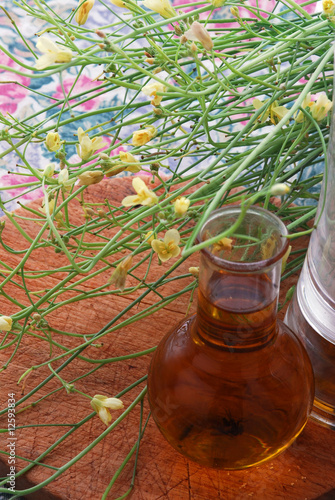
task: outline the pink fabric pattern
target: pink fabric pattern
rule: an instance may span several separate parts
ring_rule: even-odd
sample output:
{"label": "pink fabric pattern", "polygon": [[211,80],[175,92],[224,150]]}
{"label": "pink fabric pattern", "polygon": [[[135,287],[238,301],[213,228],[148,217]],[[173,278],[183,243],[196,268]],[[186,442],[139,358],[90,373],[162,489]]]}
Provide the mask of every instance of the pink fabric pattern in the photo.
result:
{"label": "pink fabric pattern", "polygon": [[[8,71],[0,71],[0,82],[11,82],[9,83],[1,83],[0,102],[0,111],[4,114],[8,113],[12,114],[16,112],[20,101],[23,100],[29,91],[21,86],[22,85],[28,86],[30,82],[30,78],[22,75],[12,73]],[[4,52],[0,51],[0,64],[24,71],[21,67],[8,57]]]}
{"label": "pink fabric pattern", "polygon": [[[100,85],[100,83],[96,81],[92,81],[89,77],[83,75],[77,80],[76,84],[72,90],[71,95],[74,95],[87,92],[89,90]],[[79,105],[77,109],[84,111],[88,111],[93,110],[98,108],[101,100],[101,96],[96,96],[98,97],[93,97],[89,100]],[[63,84],[65,92],[68,95],[75,80],[74,78],[64,80]],[[64,94],[60,84],[56,86],[56,91],[52,96],[59,99],[64,99]],[[71,99],[70,97],[69,102],[70,104],[78,101],[78,99]],[[80,99],[86,98],[84,94]]]}

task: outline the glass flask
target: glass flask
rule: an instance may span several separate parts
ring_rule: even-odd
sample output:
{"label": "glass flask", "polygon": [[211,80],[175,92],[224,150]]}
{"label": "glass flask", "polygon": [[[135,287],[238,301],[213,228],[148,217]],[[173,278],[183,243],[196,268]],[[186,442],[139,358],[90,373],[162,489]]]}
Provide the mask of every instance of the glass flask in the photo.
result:
{"label": "glass flask", "polygon": [[300,337],[305,345],[312,363],[315,377],[315,399],[311,417],[323,426],[335,429],[335,195],[335,107],[332,116],[332,121],[328,151],[328,170],[325,174],[316,217],[317,227],[312,233],[304,265],[292,300],[286,314],[285,321]]}
{"label": "glass flask", "polygon": [[[148,376],[148,395],[153,417],[160,431],[174,448],[188,458],[205,466],[223,469],[241,469],[257,465],[276,456],[290,445],[303,429],[311,410],[314,394],[314,381],[312,367],[302,343],[289,328],[277,319],[277,305],[282,258],[288,247],[286,227],[278,218],[262,208],[251,207],[235,234],[201,250],[197,314],[185,319],[163,338],[153,356]],[[201,242],[220,234],[238,222],[242,210],[236,206],[228,206],[213,212],[202,228],[198,237]]]}

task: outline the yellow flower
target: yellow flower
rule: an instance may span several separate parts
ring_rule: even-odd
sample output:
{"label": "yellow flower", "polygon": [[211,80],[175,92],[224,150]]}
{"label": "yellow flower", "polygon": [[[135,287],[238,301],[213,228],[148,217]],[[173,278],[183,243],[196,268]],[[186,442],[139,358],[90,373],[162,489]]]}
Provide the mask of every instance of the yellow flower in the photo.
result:
{"label": "yellow flower", "polygon": [[174,203],[174,210],[176,215],[181,217],[185,215],[188,209],[190,204],[190,200],[185,197],[178,197]]}
{"label": "yellow flower", "polygon": [[232,239],[225,237],[213,244],[213,248],[212,249],[213,253],[220,252],[224,250],[231,250],[233,241]]}
{"label": "yellow flower", "polygon": [[66,47],[60,47],[55,43],[46,37],[40,37],[36,45],[38,50],[44,54],[40,57],[39,57],[35,65],[35,68],[41,70],[47,68],[47,67],[56,63],[66,63],[71,61],[73,55],[71,50]]}
{"label": "yellow flower", "polygon": [[56,132],[49,132],[47,135],[46,139],[45,144],[49,152],[54,152],[60,149],[61,145],[61,140],[59,134]]}
{"label": "yellow flower", "polygon": [[270,191],[271,195],[275,196],[279,196],[287,194],[290,190],[289,186],[283,183],[275,183],[270,189]]}
{"label": "yellow flower", "polygon": [[53,163],[49,163],[44,169],[42,175],[45,177],[49,178],[53,176],[55,171],[55,164]]}
{"label": "yellow flower", "polygon": [[164,262],[171,258],[176,257],[180,254],[181,250],[179,246],[178,247],[180,240],[180,236],[179,232],[175,229],[170,229],[165,233],[164,240],[154,239],[151,243],[152,248],[158,255],[161,261]]}
{"label": "yellow flower", "polygon": [[145,85],[142,89],[142,91],[145,95],[150,96],[154,96],[153,101],[152,99],[151,104],[157,106],[161,103],[163,96],[157,96],[156,92],[160,92],[164,93],[167,89],[166,86],[159,82],[153,81],[152,82]]}
{"label": "yellow flower", "polygon": [[117,398],[109,398],[106,396],[100,395],[96,395],[92,398],[91,403],[92,407],[104,424],[108,426],[112,419],[111,413],[110,413],[109,409],[115,410],[122,409],[124,406],[121,400]]}
{"label": "yellow flower", "polygon": [[328,112],[332,107],[333,103],[327,97],[325,93],[323,93],[318,97],[317,101],[312,102],[310,106],[310,110],[313,118],[317,121],[321,121],[326,117]]}
{"label": "yellow flower", "polygon": [[0,316],[0,331],[10,331],[12,327],[12,318],[8,316]]}
{"label": "yellow flower", "polygon": [[335,2],[332,0],[323,0],[322,2],[323,12],[326,16],[330,16],[334,15],[335,11]]}
{"label": "yellow flower", "polygon": [[125,163],[130,163],[130,165],[126,166],[125,169],[127,171],[131,171],[129,172],[135,173],[139,172],[141,169],[140,163],[131,153],[127,152],[120,151],[120,160]]}
{"label": "yellow flower", "polygon": [[[332,107],[333,103],[327,97],[325,93],[320,94],[316,101],[311,101],[311,95],[309,92],[303,101],[301,107],[304,109],[308,107],[311,114],[313,118],[317,121],[322,121],[326,117],[328,112]],[[304,121],[305,117],[304,112],[300,111],[294,116],[295,122],[300,123]]]}
{"label": "yellow flower", "polygon": [[217,8],[221,7],[225,4],[226,0],[211,0],[211,5],[212,3],[213,7]]}
{"label": "yellow flower", "polygon": [[150,206],[155,204],[159,201],[156,195],[153,191],[149,190],[147,186],[143,180],[139,177],[135,177],[132,182],[133,187],[137,194],[138,195],[133,195],[125,197],[122,201],[122,205],[127,207],[140,204],[141,205]]}
{"label": "yellow flower", "polygon": [[67,169],[65,168],[59,172],[58,179],[58,184],[62,186],[62,188],[66,190],[67,191],[69,191],[76,180],[75,178],[70,180],[69,177],[69,173]]}
{"label": "yellow flower", "polygon": [[82,174],[78,175],[78,177],[79,181],[78,186],[86,185],[86,186],[94,184],[101,182],[104,176],[104,173],[100,171],[87,171]]}
{"label": "yellow flower", "polygon": [[192,24],[190,29],[184,33],[184,35],[188,40],[200,42],[203,47],[207,50],[211,50],[213,47],[213,42],[208,32],[199,22],[195,21]]}
{"label": "yellow flower", "polygon": [[132,263],[133,259],[132,255],[129,255],[119,263],[114,271],[108,281],[109,284],[113,284],[118,290],[119,288],[121,292],[124,290],[128,271],[132,267]]}
{"label": "yellow flower", "polygon": [[[270,115],[270,121],[275,125],[285,116],[288,111],[288,109],[284,106],[278,106],[278,102],[274,101],[262,114],[261,123],[264,123],[268,118]],[[259,100],[260,99],[256,98],[253,101],[253,105],[255,109],[260,109],[265,103],[269,101],[267,98],[264,102]]]}
{"label": "yellow flower", "polygon": [[[53,199],[49,200],[48,201],[48,213],[51,215],[53,213],[55,204],[55,200]],[[47,213],[47,209],[46,208],[44,199],[43,199],[41,207],[41,211],[46,214]]]}
{"label": "yellow flower", "polygon": [[125,3],[121,0],[110,0],[111,3],[116,6],[123,8],[128,8]]}
{"label": "yellow flower", "polygon": [[277,245],[277,240],[276,236],[273,234],[261,245],[261,249],[262,260],[266,260],[270,258],[274,255]]}
{"label": "yellow flower", "polygon": [[132,144],[135,146],[140,146],[145,144],[155,137],[157,130],[154,126],[150,126],[146,128],[137,130],[133,133]]}
{"label": "yellow flower", "polygon": [[[305,97],[301,105],[302,108],[305,109],[308,107],[310,108],[313,103],[313,101],[311,101],[311,95],[309,92]],[[304,113],[301,111],[300,111],[295,114],[294,118],[297,123],[300,123],[304,121],[305,117]]]}
{"label": "yellow flower", "polygon": [[89,13],[93,6],[95,2],[95,0],[86,0],[84,3],[83,0],[79,0],[79,5],[80,5],[76,12],[75,17],[76,22],[80,25],[84,25],[86,22],[88,18]]}
{"label": "yellow flower", "polygon": [[77,132],[78,136],[79,144],[76,145],[77,153],[81,159],[85,161],[89,159],[95,151],[100,149],[107,144],[104,142],[102,137],[96,137],[92,139],[89,138],[88,134],[85,133],[81,127],[79,127]]}
{"label": "yellow flower", "polygon": [[291,252],[292,248],[292,246],[289,246],[287,250],[282,259],[281,270],[281,274],[283,273],[286,267],[287,260]]}
{"label": "yellow flower", "polygon": [[149,231],[145,236],[146,242],[148,242],[150,245],[152,242],[155,238],[154,232],[153,231]]}
{"label": "yellow flower", "polygon": [[149,9],[160,14],[163,17],[167,19],[176,16],[177,14],[175,10],[170,3],[169,0],[144,0],[143,5]]}

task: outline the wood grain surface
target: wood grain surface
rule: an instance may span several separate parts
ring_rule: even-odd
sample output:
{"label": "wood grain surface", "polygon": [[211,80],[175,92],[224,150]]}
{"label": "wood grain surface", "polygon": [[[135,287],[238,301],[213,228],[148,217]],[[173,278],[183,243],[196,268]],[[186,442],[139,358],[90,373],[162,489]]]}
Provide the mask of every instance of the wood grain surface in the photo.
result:
{"label": "wood grain surface", "polygon": [[[306,500],[335,498],[335,433],[321,427],[310,421],[294,444],[280,456],[262,466],[242,471],[227,472],[203,468],[177,454],[163,438],[151,419],[140,446],[134,491],[129,498],[136,500],[204,500],[219,499],[230,500],[251,499],[264,500],[287,499]],[[115,472],[136,441],[138,435],[139,411],[137,406],[115,431],[111,433],[72,467],[41,490],[28,496],[29,500],[83,500],[100,499]],[[16,426],[34,424],[34,426],[16,431],[16,455],[34,460],[69,429],[61,425],[49,427],[44,424],[74,423],[91,413],[90,401],[77,394],[67,394],[62,389],[35,405],[31,405],[50,391],[59,388],[59,382],[54,378],[25,403],[28,408],[17,416]],[[68,383],[93,367],[92,361],[136,352],[155,346],[172,325],[184,318],[189,298],[184,295],[160,311],[126,327],[110,333],[103,339],[103,345],[96,347],[92,346],[83,351],[83,359],[76,359],[60,373]],[[55,310],[48,318],[51,327],[82,335],[97,332],[134,299],[136,293],[130,296],[108,295],[73,303]],[[18,400],[23,392],[27,393],[50,373],[47,366],[30,373],[23,386],[17,384],[18,379],[31,365],[36,365],[49,359],[49,342],[39,336],[25,335],[9,367],[0,373],[1,409],[7,407],[7,394],[14,391]],[[55,470],[48,466],[60,467],[79,453],[106,429],[98,417],[94,417],[53,450],[41,464],[35,466],[23,477],[17,480],[18,490],[46,481]],[[76,388],[90,395],[99,394],[114,395],[146,374],[150,360],[150,355],[106,365],[87,377],[76,382]],[[85,190],[85,201],[103,202],[106,198],[117,206],[125,196],[133,192],[129,178],[107,180]],[[65,256],[40,248],[32,253],[25,265],[25,271],[48,268],[66,263]],[[107,498],[115,500],[127,491],[132,478],[134,461],[134,456],[123,470]],[[5,243],[18,250],[26,249],[27,244],[7,220],[3,235]],[[32,291],[51,288],[63,277],[61,273],[34,280],[27,280],[27,286]],[[4,292],[15,296],[23,304],[30,304],[21,286],[22,279],[18,274],[15,285],[5,285]],[[53,332],[53,340],[70,348],[82,343],[82,337],[66,337]],[[25,254],[10,254],[0,247],[0,260],[14,267]],[[76,201],[71,204],[71,220],[78,224],[84,222],[82,206]],[[5,296],[0,295],[0,314],[10,315],[18,310]],[[110,272],[93,278],[88,284],[79,287],[81,291],[107,282]],[[126,408],[144,387],[144,383],[121,397]],[[29,235],[36,235],[39,226],[29,221],[20,221]],[[170,293],[190,282],[190,277],[182,282],[164,287],[163,294]],[[281,291],[281,302],[289,287],[298,280],[296,275],[284,282]],[[162,269],[155,258],[150,274],[151,280],[161,275]],[[7,474],[7,457],[0,453],[0,472],[3,477]],[[196,256],[184,263],[178,273],[198,263]],[[9,355],[8,349],[0,352],[0,366],[4,365]],[[6,449],[7,435],[0,432],[0,450]],[[155,301],[149,295],[138,308],[137,312]],[[307,246],[306,239],[293,242],[294,250]],[[1,417],[0,427],[5,429],[7,418]],[[27,464],[17,458],[18,470]],[[62,353],[61,348],[53,347],[53,355]],[[16,213],[26,216],[26,211],[20,207]],[[79,292],[68,291],[66,296],[70,298]],[[40,206],[40,200],[31,205],[37,210]],[[148,416],[148,404],[146,400],[144,414]],[[195,303],[190,311],[195,312]],[[115,418],[122,412],[115,412]]]}

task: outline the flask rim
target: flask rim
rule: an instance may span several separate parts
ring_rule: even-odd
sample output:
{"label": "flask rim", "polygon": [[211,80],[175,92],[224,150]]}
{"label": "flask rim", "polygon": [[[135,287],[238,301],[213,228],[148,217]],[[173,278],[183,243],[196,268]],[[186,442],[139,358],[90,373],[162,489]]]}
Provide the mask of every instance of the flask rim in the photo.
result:
{"label": "flask rim", "polygon": [[[232,271],[239,272],[245,272],[260,271],[272,266],[280,260],[284,256],[288,249],[289,245],[289,240],[284,236],[288,236],[288,231],[285,225],[280,218],[268,210],[257,206],[253,205],[248,209],[247,213],[253,213],[258,216],[266,218],[278,227],[278,233],[280,233],[282,245],[274,255],[267,259],[250,262],[232,261],[216,256],[206,247],[200,250],[202,254],[218,267]],[[202,239],[202,235],[204,234],[207,224],[219,215],[227,213],[239,215],[241,211],[240,205],[229,204],[222,207],[211,212],[209,216],[202,226],[197,236],[197,242],[200,243],[207,240]]]}

